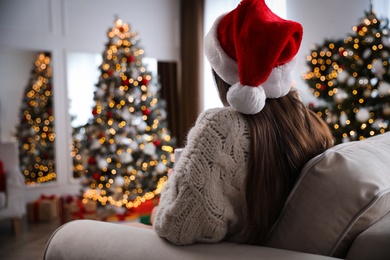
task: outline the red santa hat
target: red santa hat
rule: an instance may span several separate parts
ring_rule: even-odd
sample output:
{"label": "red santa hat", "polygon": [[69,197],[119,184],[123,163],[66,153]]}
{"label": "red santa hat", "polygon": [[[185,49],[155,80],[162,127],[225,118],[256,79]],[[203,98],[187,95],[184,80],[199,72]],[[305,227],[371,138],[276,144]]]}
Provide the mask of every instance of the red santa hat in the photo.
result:
{"label": "red santa hat", "polygon": [[245,114],[255,114],[261,111],[265,104],[265,98],[276,98],[284,96],[289,92],[292,84],[291,72],[295,63],[294,58],[298,51],[302,40],[303,30],[299,23],[281,18],[272,12],[267,6],[264,0],[243,0],[234,10],[217,18],[205,39],[205,54],[215,72],[226,82],[231,85],[227,95],[228,103],[236,110]]}

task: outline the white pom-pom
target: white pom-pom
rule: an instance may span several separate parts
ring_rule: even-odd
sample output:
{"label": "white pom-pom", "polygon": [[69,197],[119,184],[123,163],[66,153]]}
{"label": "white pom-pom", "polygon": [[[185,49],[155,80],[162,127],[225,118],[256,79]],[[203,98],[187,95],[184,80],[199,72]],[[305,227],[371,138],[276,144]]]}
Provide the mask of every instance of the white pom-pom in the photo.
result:
{"label": "white pom-pom", "polygon": [[295,66],[296,62],[296,59],[294,59],[289,62],[283,65],[273,68],[273,69],[270,75],[264,83],[262,83],[262,87],[263,87],[267,98],[278,98],[284,96],[288,94],[291,88],[292,84],[292,77],[291,72]]}
{"label": "white pom-pom", "polygon": [[368,109],[364,108],[360,108],[358,112],[356,114],[356,118],[359,122],[363,123],[367,121],[370,117],[370,113]]}
{"label": "white pom-pom", "polygon": [[262,86],[254,87],[244,86],[239,83],[237,83],[231,86],[227,94],[227,101],[229,102],[230,106],[234,108],[235,110],[244,114],[255,114],[261,111],[265,104],[266,95]]}

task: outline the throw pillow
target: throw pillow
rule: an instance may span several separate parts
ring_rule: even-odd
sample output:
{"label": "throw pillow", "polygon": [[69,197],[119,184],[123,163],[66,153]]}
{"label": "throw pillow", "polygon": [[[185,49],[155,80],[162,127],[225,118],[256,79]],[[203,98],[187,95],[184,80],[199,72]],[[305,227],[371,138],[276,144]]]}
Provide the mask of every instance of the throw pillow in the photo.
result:
{"label": "throw pillow", "polygon": [[337,145],[314,158],[306,164],[297,183],[292,191],[278,220],[269,234],[268,246],[278,248],[322,255],[344,258],[356,237],[366,229],[385,216],[390,210],[390,132],[363,140]]}

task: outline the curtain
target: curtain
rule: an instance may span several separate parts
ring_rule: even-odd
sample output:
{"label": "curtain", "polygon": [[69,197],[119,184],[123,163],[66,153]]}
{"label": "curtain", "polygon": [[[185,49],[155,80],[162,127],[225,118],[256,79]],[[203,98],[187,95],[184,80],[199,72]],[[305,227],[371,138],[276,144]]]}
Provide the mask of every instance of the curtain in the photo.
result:
{"label": "curtain", "polygon": [[180,15],[180,24],[181,66],[179,93],[179,108],[177,120],[178,126],[178,133],[177,137],[178,141],[178,146],[183,146],[185,142],[185,138],[188,131],[194,124],[198,116],[202,110],[203,72],[203,39],[204,35],[203,31],[204,17],[204,0],[181,0]]}
{"label": "curtain", "polygon": [[161,88],[161,97],[167,101],[166,107],[168,115],[167,119],[168,123],[168,128],[177,141],[176,147],[184,147],[187,134],[189,130],[194,124],[203,107],[202,93],[203,89],[203,47],[204,7],[204,0],[194,0],[190,1],[180,0],[180,44],[181,48],[180,55],[180,63],[160,61],[158,63],[158,71]]}
{"label": "curtain", "polygon": [[[172,136],[179,140],[178,136],[184,135],[180,131],[179,127],[180,123],[178,119],[179,117],[179,110],[178,83],[177,62],[168,62],[158,61],[158,69],[159,81],[161,85],[161,89],[160,93],[162,98],[167,101],[166,109],[167,111],[167,118],[168,128],[170,131]],[[178,145],[182,144],[181,140]]]}

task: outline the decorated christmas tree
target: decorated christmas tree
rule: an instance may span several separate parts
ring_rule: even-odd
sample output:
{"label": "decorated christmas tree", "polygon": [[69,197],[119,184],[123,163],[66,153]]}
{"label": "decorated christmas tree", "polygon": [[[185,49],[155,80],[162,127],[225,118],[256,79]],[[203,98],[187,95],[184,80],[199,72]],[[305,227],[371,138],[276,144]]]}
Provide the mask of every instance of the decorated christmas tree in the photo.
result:
{"label": "decorated christmas tree", "polygon": [[160,193],[161,189],[167,178],[167,172],[173,161],[173,152],[175,141],[167,127],[167,114],[165,110],[166,104],[164,100],[160,99],[160,86],[157,80],[143,63],[144,50],[139,46],[139,37],[137,33],[130,30],[130,26],[117,18],[114,27],[108,31],[108,42],[103,53],[103,60],[100,66],[101,73],[94,96],[95,105],[92,109],[93,119],[88,125],[76,131],[83,138],[73,144],[74,155],[78,157],[76,171],[83,171],[84,197],[98,201],[100,205],[112,205],[129,208],[136,207]]}
{"label": "decorated christmas tree", "polygon": [[19,115],[20,120],[16,130],[16,137],[19,144],[20,166],[27,184],[33,184],[54,181],[56,179],[54,154],[55,148],[54,144],[55,138],[54,127],[53,104],[52,81],[52,68],[50,64],[50,53],[40,53],[37,57],[34,64],[34,68],[31,72],[29,82],[24,92]]}
{"label": "decorated christmas tree", "polygon": [[383,133],[390,129],[390,66],[389,62],[390,54],[389,29],[387,20],[379,20],[370,6],[371,10],[365,13],[365,17],[353,28],[353,32],[343,40],[327,40],[321,45],[315,46],[307,58],[307,63],[311,70],[303,76],[308,84],[311,91],[319,101],[316,105],[312,104],[312,109],[318,113],[327,123],[332,131],[335,138],[335,144],[345,142],[364,139],[368,137]]}

